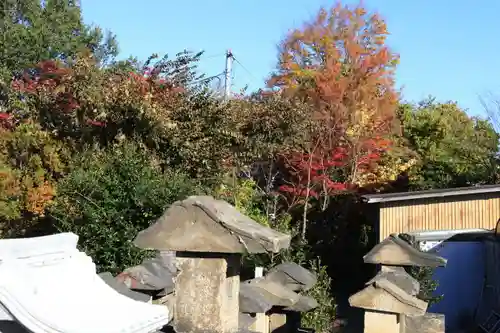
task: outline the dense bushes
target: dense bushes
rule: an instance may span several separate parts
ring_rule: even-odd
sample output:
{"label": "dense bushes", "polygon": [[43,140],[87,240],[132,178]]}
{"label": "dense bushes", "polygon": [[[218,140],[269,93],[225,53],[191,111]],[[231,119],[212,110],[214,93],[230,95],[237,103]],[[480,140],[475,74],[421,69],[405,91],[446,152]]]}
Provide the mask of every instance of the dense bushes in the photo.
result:
{"label": "dense bushes", "polygon": [[70,231],[80,236],[79,246],[94,259],[99,271],[121,272],[125,268],[139,263],[145,254],[132,245],[132,241],[138,232],[148,227],[172,202],[200,192],[200,189],[195,182],[178,172],[169,170],[161,171],[158,166],[153,164],[150,156],[133,144],[124,144],[120,146],[100,151],[91,150],[84,153],[75,161],[71,172],[57,185],[58,196],[49,210],[50,216],[54,221],[54,226],[61,231]]}

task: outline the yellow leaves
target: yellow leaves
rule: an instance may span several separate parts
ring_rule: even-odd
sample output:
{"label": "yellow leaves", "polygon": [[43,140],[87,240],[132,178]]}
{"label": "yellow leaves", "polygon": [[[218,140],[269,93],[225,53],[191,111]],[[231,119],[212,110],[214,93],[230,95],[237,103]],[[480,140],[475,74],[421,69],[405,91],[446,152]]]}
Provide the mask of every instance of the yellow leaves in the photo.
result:
{"label": "yellow leaves", "polygon": [[16,173],[11,169],[4,166],[0,168],[0,197],[5,198],[11,198],[20,195],[20,189],[19,182],[17,178]]}
{"label": "yellow leaves", "polygon": [[381,186],[392,181],[395,181],[400,174],[407,172],[413,167],[417,165],[417,160],[413,158],[405,162],[400,158],[396,158],[386,155],[381,162],[377,164],[373,171],[369,172],[359,173],[354,182],[357,185],[361,187],[368,187]]}
{"label": "yellow leaves", "polygon": [[376,15],[368,16],[366,10],[361,6],[352,8],[338,4],[329,11],[321,10],[315,19],[289,34],[281,44],[280,60],[277,73],[268,81],[268,86],[281,88],[287,96],[297,97],[314,105],[314,112],[320,114],[316,119],[320,119],[345,130],[342,134],[349,138],[382,136],[392,132],[397,98],[393,80],[396,55],[391,52],[384,44],[387,33],[385,24],[381,18]]}
{"label": "yellow leaves", "polygon": [[18,173],[13,169],[7,166],[4,160],[4,156],[0,154],[0,219],[4,220],[15,219],[20,216],[19,202],[21,194],[22,194],[20,186],[18,177]]}
{"label": "yellow leaves", "polygon": [[349,119],[347,128],[345,133],[347,141],[353,143],[360,140],[363,137],[373,132],[373,125],[377,122],[378,118],[374,110],[370,110],[363,105],[359,105],[359,107],[351,114]]}
{"label": "yellow leaves", "polygon": [[417,164],[417,159],[413,158],[414,159],[411,159],[407,162],[399,166],[399,172],[404,172],[409,170],[409,169]]}
{"label": "yellow leaves", "polygon": [[56,189],[47,181],[45,181],[40,185],[27,188],[26,199],[25,205],[27,211],[40,216],[44,216],[45,208],[53,202],[53,199],[56,194]]}
{"label": "yellow leaves", "polygon": [[221,184],[216,192],[217,196],[232,203],[240,212],[250,217],[262,225],[269,227],[269,222],[266,215],[259,208],[255,207],[255,203],[259,202],[258,189],[256,183],[252,180],[247,179],[245,180],[232,179],[233,184],[229,185]]}

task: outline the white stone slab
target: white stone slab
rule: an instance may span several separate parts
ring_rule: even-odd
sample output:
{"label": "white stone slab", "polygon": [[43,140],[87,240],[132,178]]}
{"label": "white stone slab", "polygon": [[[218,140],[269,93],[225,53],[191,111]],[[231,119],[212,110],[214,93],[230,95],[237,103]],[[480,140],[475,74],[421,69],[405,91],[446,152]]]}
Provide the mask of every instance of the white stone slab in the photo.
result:
{"label": "white stone slab", "polygon": [[[70,243],[61,242],[59,247],[65,251],[58,251],[56,246],[48,246],[51,253],[41,254],[43,251],[36,251],[28,246],[33,256],[23,255],[20,247],[22,240],[5,245],[1,239],[0,249],[7,248],[11,250],[0,262],[0,303],[5,309],[0,317],[5,320],[10,317],[19,322],[30,331],[36,333],[145,333],[154,332],[166,325],[169,321],[169,311],[166,306],[149,304],[133,300],[120,294],[106,284],[96,273],[95,265],[90,258],[76,249],[76,243],[72,250],[66,250]],[[29,240],[29,244],[35,244],[39,241],[47,240]]]}
{"label": "white stone slab", "polygon": [[78,241],[78,236],[72,233],[60,233],[60,234],[38,237],[10,239],[4,239],[0,240],[0,260],[24,258],[55,253],[67,252],[76,249]]}

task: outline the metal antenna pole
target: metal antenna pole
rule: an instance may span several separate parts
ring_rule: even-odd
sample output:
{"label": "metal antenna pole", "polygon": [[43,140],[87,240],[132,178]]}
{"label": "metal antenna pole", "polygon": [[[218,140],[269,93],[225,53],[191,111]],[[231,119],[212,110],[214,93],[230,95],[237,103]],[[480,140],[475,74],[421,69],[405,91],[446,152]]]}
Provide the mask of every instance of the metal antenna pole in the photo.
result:
{"label": "metal antenna pole", "polygon": [[230,49],[229,48],[226,52],[225,76],[225,81],[224,98],[225,100],[229,99],[229,98],[231,94],[231,79],[232,71],[233,55]]}

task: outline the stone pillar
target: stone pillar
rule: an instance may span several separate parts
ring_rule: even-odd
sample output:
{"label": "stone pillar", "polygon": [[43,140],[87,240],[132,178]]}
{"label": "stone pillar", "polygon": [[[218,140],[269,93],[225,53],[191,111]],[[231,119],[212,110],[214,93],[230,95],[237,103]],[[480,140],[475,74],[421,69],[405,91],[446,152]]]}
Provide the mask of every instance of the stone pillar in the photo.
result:
{"label": "stone pillar", "polygon": [[275,333],[279,332],[283,333],[287,332],[287,326],[286,328],[287,322],[287,318],[286,314],[278,313],[273,313],[269,315],[269,332],[271,333]]}
{"label": "stone pillar", "polygon": [[[256,313],[255,316],[256,320],[252,327],[253,330],[260,333],[268,333],[269,331],[269,317],[264,313]],[[256,267],[255,269],[255,273],[254,277],[257,278],[263,277],[263,267]]]}
{"label": "stone pillar", "polygon": [[205,332],[232,333],[238,330],[239,300],[238,296],[239,286],[239,265],[240,255],[207,254],[183,252],[177,254],[176,265],[179,271],[175,283],[174,328],[177,333],[200,333]]}
{"label": "stone pillar", "polygon": [[398,314],[390,313],[378,312],[370,311],[366,311],[364,318],[364,333],[400,333],[400,323]]}

